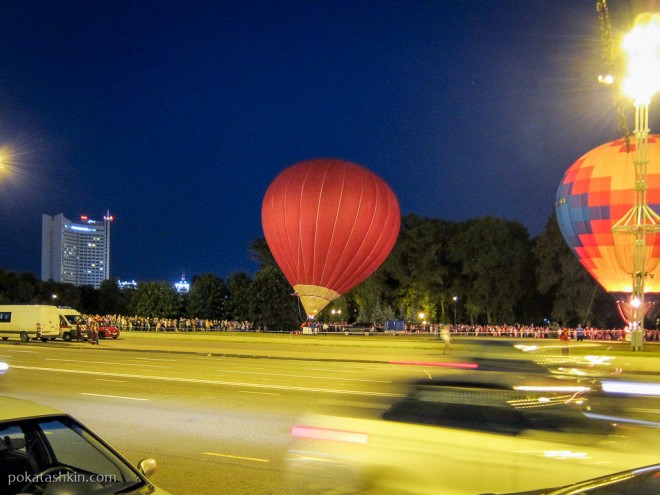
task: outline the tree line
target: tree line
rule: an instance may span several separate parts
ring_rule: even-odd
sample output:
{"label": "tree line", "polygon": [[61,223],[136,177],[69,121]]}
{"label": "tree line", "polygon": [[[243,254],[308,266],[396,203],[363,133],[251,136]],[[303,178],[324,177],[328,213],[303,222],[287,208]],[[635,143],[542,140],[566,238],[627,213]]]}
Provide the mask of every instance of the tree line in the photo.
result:
{"label": "tree line", "polygon": [[[403,217],[399,237],[389,257],[371,277],[326,307],[316,318],[322,322],[382,322],[388,319],[401,319],[411,323],[420,323],[420,313],[429,322],[484,324],[558,325],[571,327],[579,324],[603,328],[615,328],[623,326],[614,301],[591,277],[578,261],[562,237],[555,216],[551,216],[542,232],[533,238],[521,223],[490,216],[458,222],[408,215]],[[250,254],[260,267],[253,277],[245,272],[237,272],[224,279],[211,272],[192,276],[188,294],[178,294],[170,282],[159,281],[138,283],[137,289],[120,289],[114,280],[103,281],[99,289],[39,280],[32,273],[17,273],[0,270],[0,304],[23,303],[71,306],[86,314],[109,314],[146,317],[249,321],[257,328],[272,330],[297,329],[306,316],[291,287],[276,264],[264,238],[257,238],[250,244]]]}

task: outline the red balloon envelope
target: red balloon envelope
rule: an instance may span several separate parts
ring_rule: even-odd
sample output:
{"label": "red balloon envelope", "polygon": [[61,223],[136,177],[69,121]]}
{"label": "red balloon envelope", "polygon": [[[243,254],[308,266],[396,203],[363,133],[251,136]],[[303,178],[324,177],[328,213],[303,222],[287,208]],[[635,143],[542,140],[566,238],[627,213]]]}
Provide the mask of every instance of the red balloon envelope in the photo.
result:
{"label": "red balloon envelope", "polygon": [[299,296],[308,315],[313,316],[333,300],[352,289],[376,270],[388,256],[398,236],[400,225],[400,210],[396,196],[386,183],[372,172],[351,162],[336,159],[322,158],[302,161],[282,171],[268,187],[262,205],[262,224],[266,240],[275,259],[287,279]]}

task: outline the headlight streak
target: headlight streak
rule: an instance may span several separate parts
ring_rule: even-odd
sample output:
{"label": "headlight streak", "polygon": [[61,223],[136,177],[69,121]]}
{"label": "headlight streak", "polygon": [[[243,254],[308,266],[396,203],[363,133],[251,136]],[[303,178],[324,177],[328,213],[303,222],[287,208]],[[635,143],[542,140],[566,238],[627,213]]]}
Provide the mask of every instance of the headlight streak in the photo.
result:
{"label": "headlight streak", "polygon": [[519,399],[507,401],[508,404],[517,409],[525,409],[545,407],[561,404],[565,404],[573,402],[581,403],[581,401],[577,399],[578,393],[571,395],[567,395],[556,397],[546,397],[546,396],[535,398],[523,399]]}
{"label": "headlight streak", "polygon": [[625,381],[614,381],[604,380],[602,383],[602,390],[605,392],[615,394],[633,395],[654,396],[660,396],[660,384],[654,383],[633,382]]}
{"label": "headlight streak", "polygon": [[638,420],[630,418],[602,415],[591,413],[583,413],[588,417],[592,419],[609,421],[608,422],[633,424],[657,428],[660,427],[660,423],[656,422],[642,420]]}

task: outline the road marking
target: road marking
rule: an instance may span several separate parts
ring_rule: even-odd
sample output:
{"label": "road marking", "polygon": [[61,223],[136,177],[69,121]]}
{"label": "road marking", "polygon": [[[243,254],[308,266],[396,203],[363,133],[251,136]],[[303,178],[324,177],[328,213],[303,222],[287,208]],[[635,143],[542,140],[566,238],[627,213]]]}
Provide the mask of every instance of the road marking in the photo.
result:
{"label": "road marking", "polygon": [[158,361],[172,362],[176,362],[178,360],[174,359],[170,359],[152,358],[136,358],[136,360]]}
{"label": "road marking", "polygon": [[279,394],[271,392],[265,392],[249,391],[245,391],[241,390],[240,393],[254,394],[267,395],[279,395]]}
{"label": "road marking", "polygon": [[234,382],[219,380],[184,378],[162,376],[144,375],[112,372],[77,370],[29,366],[13,365],[12,370],[19,369],[47,372],[55,372],[73,374],[123,378],[129,378],[187,383],[193,383],[213,385],[219,385],[248,388],[261,389],[285,390],[326,393],[344,395],[356,395],[386,397],[405,397],[402,394],[362,391],[306,387],[268,384],[257,384],[241,382]]}
{"label": "road marking", "polygon": [[310,368],[307,370],[312,371],[320,371],[324,372],[341,373],[345,373],[358,374],[359,372],[360,371],[344,370],[332,369],[328,368],[324,369],[318,368]]}
{"label": "road marking", "polygon": [[122,396],[110,395],[101,394],[87,393],[80,393],[80,395],[94,396],[101,397],[114,398],[130,400],[143,401],[147,401],[150,399],[142,398],[138,398]]}
{"label": "road marking", "polygon": [[162,368],[171,368],[171,366],[142,364],[130,363],[105,362],[101,361],[83,361],[71,359],[51,358],[44,358],[48,361],[67,362],[73,362],[81,364],[100,364],[108,366],[137,366],[141,367]]}
{"label": "road marking", "polygon": [[334,377],[316,376],[293,374],[286,374],[263,372],[246,371],[230,370],[216,370],[223,373],[249,374],[256,375],[278,376],[283,377],[303,378],[325,380],[350,381],[370,382],[381,383],[392,383],[391,381],[381,380],[364,379],[354,378]]}
{"label": "road marking", "polygon": [[25,353],[38,353],[38,351],[24,350],[14,350],[14,352]]}
{"label": "road marking", "polygon": [[94,380],[98,381],[111,382],[123,383],[126,383],[126,380],[120,380],[108,379],[97,378]]}
{"label": "road marking", "polygon": [[254,458],[227,454],[223,454],[211,452],[203,452],[204,455],[229,458],[243,460],[266,463],[271,461],[268,459]]}

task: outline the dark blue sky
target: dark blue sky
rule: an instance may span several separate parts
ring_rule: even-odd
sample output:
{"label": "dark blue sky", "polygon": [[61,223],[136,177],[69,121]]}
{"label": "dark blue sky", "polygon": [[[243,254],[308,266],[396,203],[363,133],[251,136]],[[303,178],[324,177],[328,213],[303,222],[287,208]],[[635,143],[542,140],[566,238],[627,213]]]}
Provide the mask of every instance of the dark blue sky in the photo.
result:
{"label": "dark blue sky", "polygon": [[[112,278],[171,281],[210,271],[224,278],[236,271],[255,271],[247,250],[252,240],[263,235],[259,208],[268,185],[281,170],[303,159],[329,155],[362,164],[384,178],[397,194],[403,213],[460,221],[489,214],[522,222],[535,237],[553,213],[554,194],[565,170],[587,150],[619,136],[608,92],[594,82],[600,66],[600,36],[594,0],[352,1],[306,1],[4,0],[0,5],[0,144],[12,147],[16,156],[14,176],[0,179],[0,269],[40,273],[41,213],[63,214],[73,220],[83,213],[99,220],[108,208],[113,214]],[[614,31],[628,30],[643,2],[609,0]]]}

